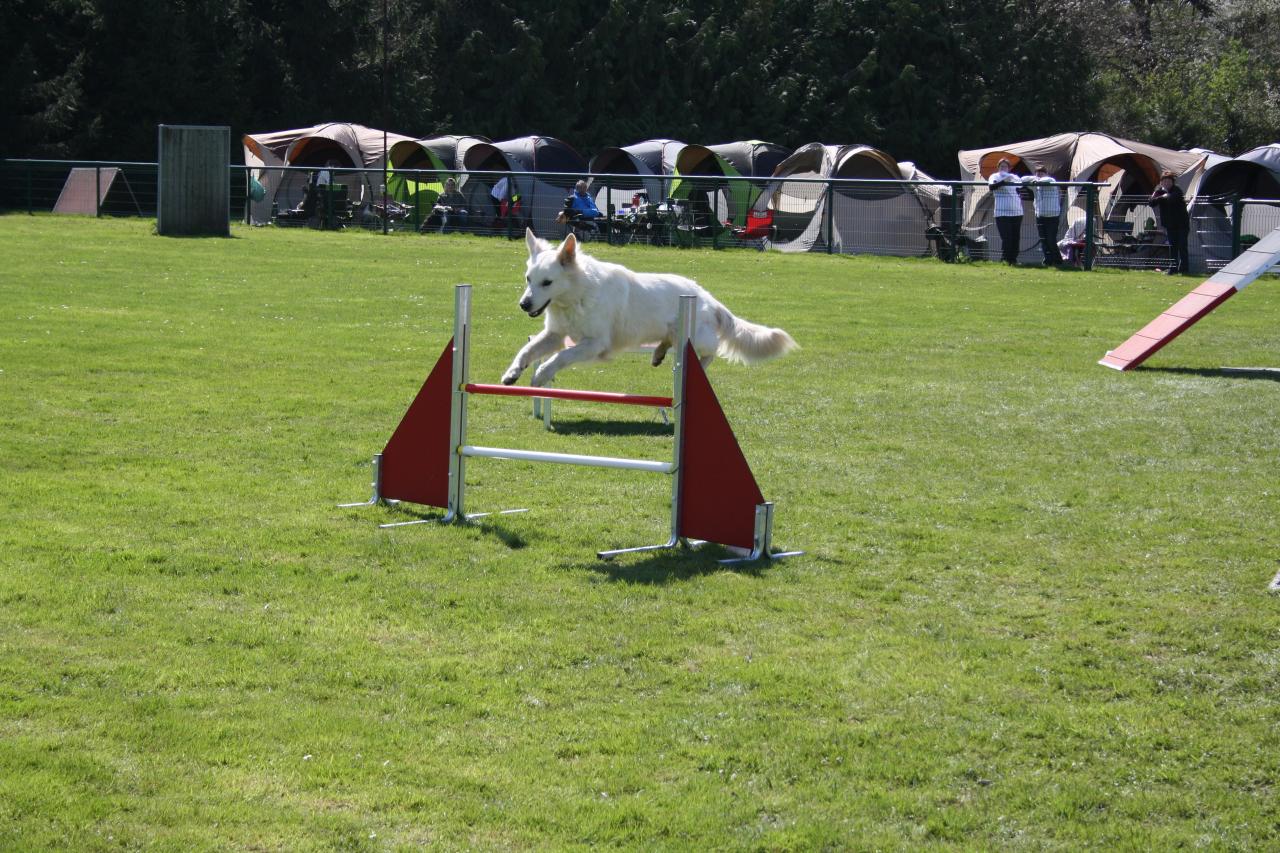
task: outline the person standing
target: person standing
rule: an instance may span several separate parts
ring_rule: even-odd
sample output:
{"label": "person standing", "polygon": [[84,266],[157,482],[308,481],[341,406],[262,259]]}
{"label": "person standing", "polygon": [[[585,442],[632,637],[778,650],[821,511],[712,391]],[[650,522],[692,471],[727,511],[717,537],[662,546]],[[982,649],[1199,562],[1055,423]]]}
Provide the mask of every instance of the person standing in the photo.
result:
{"label": "person standing", "polygon": [[1175,184],[1175,176],[1172,171],[1164,170],[1158,185],[1148,201],[1158,214],[1169,244],[1170,267],[1165,271],[1165,275],[1185,274],[1190,272],[1188,244],[1189,218],[1184,192]]}
{"label": "person standing", "polygon": [[1037,229],[1041,243],[1045,266],[1060,266],[1063,260],[1057,245],[1057,235],[1061,210],[1061,199],[1060,188],[1057,181],[1047,174],[1046,165],[1040,164],[1034,168],[1034,176],[1023,179],[1023,183],[1031,186],[1034,198],[1034,207]]}
{"label": "person standing", "polygon": [[1002,261],[1015,266],[1020,249],[1020,235],[1023,212],[1023,205],[1019,190],[1022,180],[1011,171],[1011,162],[1007,159],[1001,159],[998,164],[998,170],[988,179],[989,187],[994,196],[996,226],[1001,240]]}

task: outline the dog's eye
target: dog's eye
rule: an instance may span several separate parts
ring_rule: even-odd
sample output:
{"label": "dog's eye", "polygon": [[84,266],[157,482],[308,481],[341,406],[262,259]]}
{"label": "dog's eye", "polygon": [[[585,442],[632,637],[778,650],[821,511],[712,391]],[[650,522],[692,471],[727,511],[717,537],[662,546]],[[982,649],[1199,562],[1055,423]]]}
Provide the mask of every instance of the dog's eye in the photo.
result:
{"label": "dog's eye", "polygon": [[541,286],[543,287],[547,287],[551,285],[552,281],[550,279],[546,279],[541,282]]}

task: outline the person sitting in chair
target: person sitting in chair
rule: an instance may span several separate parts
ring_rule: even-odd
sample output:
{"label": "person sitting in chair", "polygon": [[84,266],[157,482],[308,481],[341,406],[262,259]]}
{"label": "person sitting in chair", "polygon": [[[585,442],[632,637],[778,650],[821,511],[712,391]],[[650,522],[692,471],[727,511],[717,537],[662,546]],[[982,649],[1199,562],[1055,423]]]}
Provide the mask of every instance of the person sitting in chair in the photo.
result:
{"label": "person sitting in chair", "polygon": [[588,184],[584,179],[576,182],[574,193],[566,198],[564,208],[557,217],[557,223],[564,224],[571,221],[576,225],[588,225],[592,230],[596,230],[596,223],[603,216],[588,191]]}
{"label": "person sitting in chair", "polygon": [[439,226],[441,233],[446,233],[451,230],[458,230],[465,227],[469,216],[466,199],[458,190],[455,178],[450,178],[445,181],[444,190],[437,199],[427,220],[423,223],[422,231]]}

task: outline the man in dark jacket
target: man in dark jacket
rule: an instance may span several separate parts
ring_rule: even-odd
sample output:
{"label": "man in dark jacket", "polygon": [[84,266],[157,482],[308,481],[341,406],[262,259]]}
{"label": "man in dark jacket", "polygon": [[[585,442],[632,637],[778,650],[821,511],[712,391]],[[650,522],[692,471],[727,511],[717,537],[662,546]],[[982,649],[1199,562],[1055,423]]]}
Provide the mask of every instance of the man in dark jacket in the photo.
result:
{"label": "man in dark jacket", "polygon": [[1151,206],[1157,210],[1170,247],[1170,267],[1165,271],[1166,275],[1190,273],[1188,247],[1189,217],[1184,192],[1175,184],[1175,174],[1167,170],[1162,173],[1161,180],[1149,199]]}

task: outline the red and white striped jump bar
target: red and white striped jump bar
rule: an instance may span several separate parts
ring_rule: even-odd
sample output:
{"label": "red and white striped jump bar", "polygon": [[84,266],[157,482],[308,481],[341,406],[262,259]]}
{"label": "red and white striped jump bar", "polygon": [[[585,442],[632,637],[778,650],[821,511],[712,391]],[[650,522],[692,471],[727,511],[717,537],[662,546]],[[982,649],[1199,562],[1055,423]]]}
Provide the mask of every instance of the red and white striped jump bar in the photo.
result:
{"label": "red and white striped jump bar", "polygon": [[637,395],[623,393],[551,388],[469,383],[463,387],[467,393],[482,395],[528,397],[548,399],[558,399],[667,408],[671,407],[673,402],[672,397]]}
{"label": "red and white striped jump bar", "polygon": [[1280,227],[1247,250],[1132,336],[1116,349],[1108,352],[1098,363],[1109,368],[1125,371],[1137,366],[1232,296],[1280,262]]}

